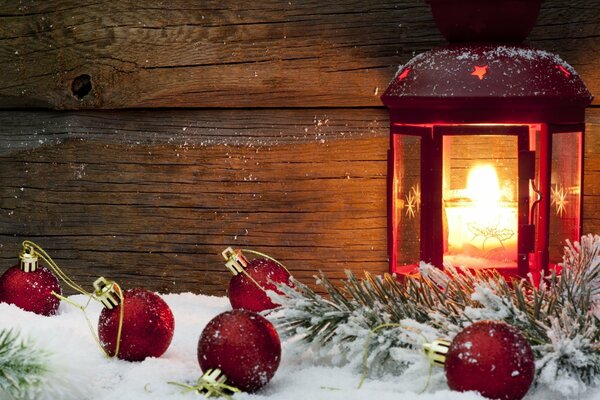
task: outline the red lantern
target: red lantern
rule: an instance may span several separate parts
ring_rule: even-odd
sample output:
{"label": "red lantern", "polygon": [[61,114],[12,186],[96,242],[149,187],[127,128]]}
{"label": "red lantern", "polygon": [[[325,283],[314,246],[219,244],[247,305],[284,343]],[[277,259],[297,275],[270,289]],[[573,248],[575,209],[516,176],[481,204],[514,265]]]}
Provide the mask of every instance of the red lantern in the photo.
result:
{"label": "red lantern", "polygon": [[382,97],[383,103],[390,109],[391,135],[389,159],[389,247],[391,272],[406,274],[415,272],[417,261],[423,260],[440,267],[446,262],[471,268],[493,268],[508,276],[526,276],[530,271],[536,278],[561,262],[564,239],[577,240],[581,234],[583,186],[582,177],[585,109],[593,98],[575,70],[556,55],[519,44],[532,28],[540,6],[540,1],[522,0],[488,1],[458,0],[428,0],[440,29],[451,44],[416,56],[402,67]]}

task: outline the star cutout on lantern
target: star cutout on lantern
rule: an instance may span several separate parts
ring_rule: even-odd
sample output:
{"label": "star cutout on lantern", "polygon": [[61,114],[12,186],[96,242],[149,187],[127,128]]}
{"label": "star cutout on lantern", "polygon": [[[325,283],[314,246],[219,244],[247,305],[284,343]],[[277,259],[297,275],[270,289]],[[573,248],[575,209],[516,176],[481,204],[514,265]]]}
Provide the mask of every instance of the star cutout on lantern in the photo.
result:
{"label": "star cutout on lantern", "polygon": [[415,218],[416,214],[417,201],[412,191],[406,196],[406,204],[405,206],[406,210],[406,214],[410,219]]}
{"label": "star cutout on lantern", "polygon": [[564,76],[568,78],[571,74],[564,66],[558,65],[555,67],[560,70],[564,75]]}
{"label": "star cutout on lantern", "polygon": [[409,74],[411,70],[410,68],[405,68],[399,76],[398,74],[398,80],[400,81],[405,79]]}
{"label": "star cutout on lantern", "polygon": [[562,187],[555,185],[551,190],[551,205],[555,206],[557,215],[562,217],[566,210],[566,205],[568,201],[566,199],[568,192]]}
{"label": "star cutout on lantern", "polygon": [[480,79],[478,80],[483,80],[484,76],[487,74],[488,70],[488,65],[480,66],[475,65],[474,68],[473,72],[471,74],[472,76],[476,76]]}
{"label": "star cutout on lantern", "polygon": [[414,194],[416,207],[417,212],[420,211],[421,203],[421,194],[419,184],[416,184],[418,185],[412,187],[410,191]]}

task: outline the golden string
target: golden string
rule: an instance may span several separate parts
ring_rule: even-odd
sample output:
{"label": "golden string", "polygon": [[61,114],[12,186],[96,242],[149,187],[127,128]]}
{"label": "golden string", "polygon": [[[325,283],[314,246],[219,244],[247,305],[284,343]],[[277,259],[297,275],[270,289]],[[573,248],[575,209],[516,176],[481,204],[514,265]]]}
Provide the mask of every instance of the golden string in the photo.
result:
{"label": "golden string", "polygon": [[204,380],[202,375],[202,377],[198,379],[196,385],[191,385],[183,383],[175,382],[166,382],[169,384],[181,387],[185,389],[184,392],[191,392],[193,391],[199,394],[205,395],[205,397],[211,397],[212,395],[216,395],[219,397],[224,397],[229,400],[232,400],[232,396],[228,393],[234,394],[242,391],[237,388],[220,382],[209,382]]}
{"label": "golden string", "polygon": [[261,286],[246,270],[244,267],[241,272],[250,280],[261,290],[266,293],[266,289]]}
{"label": "golden string", "polygon": [[[286,270],[287,273],[291,275],[291,274],[285,265],[280,262],[274,258],[268,255],[254,250],[248,249],[238,249],[244,252],[251,253],[268,259],[272,261],[273,261]],[[260,285],[246,270],[244,267],[241,272],[252,282],[261,290],[266,294],[267,290]]]}
{"label": "golden string", "polygon": [[67,276],[62,270],[54,261],[45,251],[45,250],[36,244],[27,240],[22,243],[24,249],[30,248],[35,250],[38,254],[40,258],[42,258],[61,280],[62,280],[70,287],[74,290],[84,295],[93,296]]}
{"label": "golden string", "polygon": [[119,307],[120,307],[119,319],[115,349],[115,353],[113,357],[117,357],[120,349],[123,323],[124,319],[125,299],[121,289],[119,285],[115,281],[114,286],[116,287],[116,291],[120,301]]}
{"label": "golden string", "polygon": [[243,252],[246,252],[261,256],[275,262],[283,268],[291,275],[290,271],[289,271],[285,265],[276,259],[268,255],[254,250],[248,249],[239,249]]}
{"label": "golden string", "polygon": [[[422,332],[412,327],[396,323],[385,323],[377,326],[370,330],[365,342],[363,360],[363,370],[361,375],[361,379],[357,389],[360,389],[363,385],[366,379],[368,371],[368,367],[369,343],[372,336],[380,330],[386,328],[393,327],[397,327],[405,329],[413,332],[419,334],[427,343],[429,340]],[[431,362],[429,365],[428,377],[424,387],[418,394],[424,393],[427,389],[430,383],[433,371],[433,365]]]}
{"label": "golden string", "polygon": [[101,301],[94,294],[87,291],[71,279],[58,265],[43,248],[33,242],[27,240],[22,243],[24,250],[30,249],[34,250],[41,259],[44,260],[51,270],[64,282],[72,289],[81,294],[88,297],[87,303],[83,306],[53,291],[52,294],[60,300],[66,302],[82,311],[87,323],[89,329],[96,343],[102,352],[108,357],[117,357],[120,349],[125,306],[124,301],[124,296],[120,287],[117,283],[113,283],[120,301],[120,310],[117,334],[117,339],[114,356],[110,356],[103,348],[86,311],[92,299],[101,303]]}

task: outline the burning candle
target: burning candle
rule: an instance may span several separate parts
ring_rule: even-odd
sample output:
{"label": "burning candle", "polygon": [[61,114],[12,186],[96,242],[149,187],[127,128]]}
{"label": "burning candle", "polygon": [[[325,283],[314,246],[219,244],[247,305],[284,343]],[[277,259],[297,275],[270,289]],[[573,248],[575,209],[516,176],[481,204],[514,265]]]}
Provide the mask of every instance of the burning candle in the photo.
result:
{"label": "burning candle", "polygon": [[496,262],[507,263],[516,263],[516,258],[518,211],[517,204],[513,197],[513,191],[507,186],[502,188],[499,181],[496,168],[489,164],[472,166],[468,174],[466,188],[455,190],[446,190],[444,195],[447,243],[446,260],[458,265],[477,266],[491,266]]}

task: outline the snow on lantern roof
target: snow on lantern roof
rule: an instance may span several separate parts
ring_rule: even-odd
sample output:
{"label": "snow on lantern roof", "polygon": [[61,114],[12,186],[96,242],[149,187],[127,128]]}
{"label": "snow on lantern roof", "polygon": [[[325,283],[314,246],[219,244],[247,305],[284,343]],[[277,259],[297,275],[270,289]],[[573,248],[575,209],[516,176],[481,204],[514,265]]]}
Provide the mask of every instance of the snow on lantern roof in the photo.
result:
{"label": "snow on lantern roof", "polygon": [[591,102],[592,96],[575,70],[558,56],[543,50],[538,50],[519,44],[532,29],[539,13],[542,0],[424,0],[430,5],[434,19],[441,33],[450,41],[450,45],[420,54],[401,67],[382,97],[383,103],[390,108],[392,119],[400,123],[506,123],[517,122],[580,123],[584,121],[584,110]]}
{"label": "snow on lantern roof", "polygon": [[442,109],[451,114],[451,109],[456,108],[485,109],[484,115],[489,115],[492,108],[508,110],[518,119],[545,118],[554,115],[557,123],[578,118],[573,113],[573,108],[582,110],[591,103],[592,96],[573,67],[554,54],[520,45],[463,44],[443,47],[420,54],[401,67],[382,97],[383,103],[392,109],[405,108],[413,109],[417,108]]}

